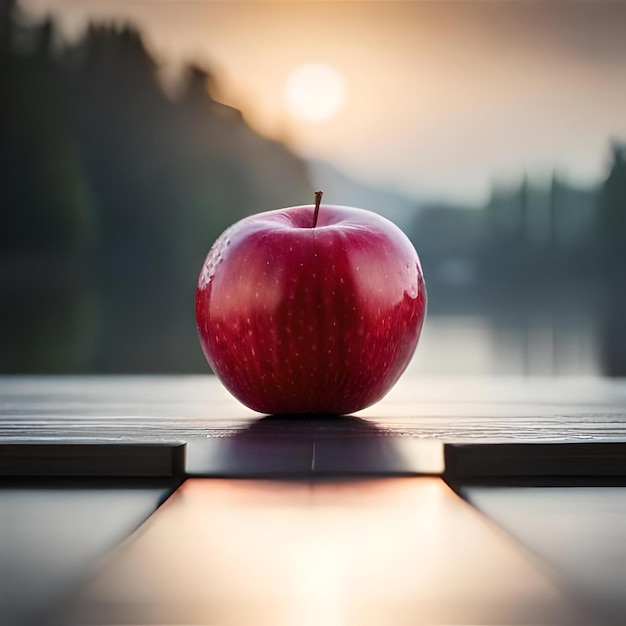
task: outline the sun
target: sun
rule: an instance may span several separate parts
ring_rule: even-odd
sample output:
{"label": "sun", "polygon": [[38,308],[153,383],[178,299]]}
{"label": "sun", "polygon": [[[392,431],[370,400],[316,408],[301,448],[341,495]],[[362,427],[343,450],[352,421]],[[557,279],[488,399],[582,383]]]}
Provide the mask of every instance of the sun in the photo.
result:
{"label": "sun", "polygon": [[294,117],[307,122],[325,122],[335,117],[341,111],[346,99],[346,91],[344,78],[337,70],[328,65],[320,63],[307,63],[295,67],[288,76],[284,89],[284,99],[287,110]]}

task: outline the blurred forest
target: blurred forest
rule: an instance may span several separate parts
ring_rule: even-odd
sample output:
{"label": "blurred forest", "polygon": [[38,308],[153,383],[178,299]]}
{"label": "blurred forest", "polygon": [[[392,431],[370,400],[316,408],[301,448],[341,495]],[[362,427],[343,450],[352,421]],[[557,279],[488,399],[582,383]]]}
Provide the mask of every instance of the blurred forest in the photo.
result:
{"label": "blurred forest", "polygon": [[[129,25],[93,24],[75,44],[63,43],[52,20],[32,23],[13,0],[0,0],[0,373],[207,372],[197,339],[193,304],[197,275],[212,242],[229,224],[251,213],[308,202],[313,193],[310,165],[281,144],[259,136],[246,123],[239,111],[216,101],[217,79],[205,68],[188,66],[177,98],[167,94],[159,78],[159,69],[136,29]],[[555,173],[548,183],[536,184],[525,177],[516,188],[495,188],[486,207],[460,207],[434,203],[424,204],[364,187],[354,193],[394,204],[404,215],[398,221],[414,241],[422,259],[429,292],[430,315],[466,314],[487,317],[547,315],[560,316],[582,311],[597,324],[602,366],[605,374],[626,376],[626,146],[617,140],[606,149],[609,159],[606,179],[593,188],[581,188]],[[335,180],[347,195],[331,199],[334,204],[350,204],[349,184]],[[316,166],[331,182],[325,165]]]}
{"label": "blurred forest", "polygon": [[444,316],[461,312],[477,315],[522,320],[541,317],[562,321],[568,318],[580,317],[592,320],[598,360],[605,375],[626,376],[626,145],[615,140],[610,148],[607,179],[593,188],[582,188],[564,181],[555,172],[547,184],[532,184],[525,176],[517,188],[493,189],[490,201],[482,210],[438,204],[423,207],[415,221],[411,233],[423,263],[428,286],[430,311]]}
{"label": "blurred forest", "polygon": [[313,192],[304,162],[280,144],[260,137],[247,126],[239,111],[218,103],[210,94],[217,87],[211,74],[199,67],[189,66],[179,98],[168,98],[159,81],[156,66],[137,31],[130,26],[93,25],[79,42],[66,46],[59,41],[53,21],[31,25],[13,1],[0,3],[0,324],[0,372],[173,372],[208,371],[196,335],[193,303],[197,276],[210,246],[223,229],[243,216],[271,208],[308,202]]}

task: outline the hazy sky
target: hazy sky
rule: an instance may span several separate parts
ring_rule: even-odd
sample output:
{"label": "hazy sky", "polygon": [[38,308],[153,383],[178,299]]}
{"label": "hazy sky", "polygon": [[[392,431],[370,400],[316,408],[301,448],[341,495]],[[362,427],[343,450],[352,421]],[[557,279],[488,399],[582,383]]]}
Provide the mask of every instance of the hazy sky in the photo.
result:
{"label": "hazy sky", "polygon": [[[353,176],[403,189],[420,196],[436,196],[470,202],[484,201],[493,182],[515,181],[526,171],[532,176],[549,176],[553,167],[581,184],[599,180],[606,170],[609,140],[615,136],[626,140],[626,2],[534,1],[345,2],[326,0],[310,2],[120,0],[24,0],[22,4],[38,15],[51,12],[58,16],[67,34],[79,33],[88,19],[102,17],[131,20],[141,28],[151,49],[168,68],[193,59],[215,72],[223,87],[222,99],[241,108],[252,125],[265,134],[285,138],[302,154],[327,159]],[[283,92],[288,76],[296,65],[319,61],[336,69],[344,77],[347,100],[338,115],[325,123],[300,122],[287,112]]]}

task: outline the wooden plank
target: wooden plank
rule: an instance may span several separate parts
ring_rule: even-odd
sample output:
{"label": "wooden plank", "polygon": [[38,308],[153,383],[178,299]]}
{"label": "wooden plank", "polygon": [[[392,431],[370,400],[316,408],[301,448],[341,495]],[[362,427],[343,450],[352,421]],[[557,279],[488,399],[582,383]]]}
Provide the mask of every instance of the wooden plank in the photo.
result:
{"label": "wooden plank", "polygon": [[186,467],[187,475],[198,477],[301,477],[310,478],[318,476],[387,476],[441,474],[443,470],[443,445],[441,441],[396,437],[379,429],[373,424],[357,418],[338,417],[333,418],[298,420],[267,418],[258,421],[248,428],[226,437],[202,439],[194,438],[188,442],[186,451],[187,461]]}
{"label": "wooden plank", "polygon": [[203,624],[273,626],[280,624],[362,626],[448,624],[518,625],[525,624],[588,624],[597,622],[562,591],[542,566],[449,489],[440,479],[424,477],[320,482],[189,479],[134,536],[108,558],[75,600],[65,607],[59,620],[66,624]]}
{"label": "wooden plank", "polygon": [[448,480],[459,484],[505,478],[562,477],[626,477],[626,443],[610,442],[590,443],[545,443],[449,444],[445,445],[445,475]]}
{"label": "wooden plank", "polygon": [[387,436],[385,437],[353,437],[349,439],[317,439],[314,443],[311,468],[313,476],[400,476],[439,475],[443,473],[444,467],[443,445],[442,441],[401,437]]}
{"label": "wooden plank", "polygon": [[626,494],[625,487],[546,487],[502,488],[477,486],[462,489],[462,493],[471,502],[545,562],[554,568],[577,596],[584,599],[609,624],[622,625],[626,623]]}
{"label": "wooden plank", "polygon": [[165,478],[182,477],[184,473],[184,444],[130,443],[117,444],[111,442],[82,444],[73,442],[35,443],[0,443],[0,477],[68,477]]}
{"label": "wooden plank", "polygon": [[[382,402],[356,414],[387,434],[428,439],[434,438],[454,443],[626,441],[626,381],[592,379],[518,379],[494,378],[466,379],[415,377],[405,376]],[[0,442],[10,442],[59,439],[81,441],[93,440],[166,442],[225,436],[247,429],[262,417],[246,408],[229,395],[216,378],[211,376],[43,377],[0,376]]]}
{"label": "wooden plank", "polygon": [[186,452],[186,470],[189,477],[262,477],[285,476],[302,476],[310,473],[311,442],[305,439],[290,437],[269,438],[260,437],[249,440],[242,432],[228,437],[189,440]]}
{"label": "wooden plank", "polygon": [[[149,443],[190,442],[189,473],[200,476],[235,476],[310,473],[311,466],[317,474],[355,474],[386,475],[437,473],[437,463],[423,451],[435,449],[409,442],[436,439],[450,443],[474,444],[493,443],[610,443],[614,445],[626,442],[626,385],[625,381],[530,379],[481,379],[403,378],[384,400],[354,417],[321,420],[262,417],[243,407],[212,376],[172,377],[164,376],[92,377],[20,377],[0,376],[0,444],[64,443]],[[622,453],[612,454],[609,446],[595,459],[593,448],[586,449],[589,471],[594,474],[620,468]],[[534,474],[547,473],[555,460],[563,464],[548,447],[534,457]],[[581,465],[577,450],[569,457],[572,471]],[[495,465],[513,460],[507,453]],[[458,453],[470,457],[474,453],[469,449]],[[527,464],[524,455],[516,466]]]}
{"label": "wooden plank", "polygon": [[49,482],[45,487],[0,487],[0,623],[4,626],[29,626],[47,623],[50,612],[67,593],[80,583],[96,561],[101,559],[146,520],[169,494],[171,489],[162,486],[149,488],[129,488],[126,481],[118,481],[117,487],[77,487],[63,488]]}

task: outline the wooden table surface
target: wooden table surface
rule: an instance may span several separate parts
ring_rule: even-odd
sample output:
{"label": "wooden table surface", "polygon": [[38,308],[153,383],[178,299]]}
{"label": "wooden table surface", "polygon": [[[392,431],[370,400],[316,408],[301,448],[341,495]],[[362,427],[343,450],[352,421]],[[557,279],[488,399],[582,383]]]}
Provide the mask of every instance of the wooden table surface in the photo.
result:
{"label": "wooden table surface", "polygon": [[626,382],[595,379],[404,378],[382,402],[349,418],[263,417],[238,404],[212,376],[194,377],[0,377],[0,624],[271,624],[275,625],[482,624],[626,624],[626,447]]}
{"label": "wooden table surface", "polygon": [[[356,415],[367,420],[373,433],[436,439],[452,442],[626,441],[626,382],[594,378],[417,378],[404,377],[382,401]],[[192,437],[220,437],[233,434],[251,426],[260,416],[234,400],[215,377],[6,377],[0,377],[0,442],[61,439],[70,440],[163,441],[186,440]],[[344,426],[335,425],[340,432]]]}

